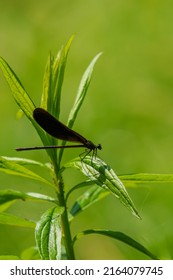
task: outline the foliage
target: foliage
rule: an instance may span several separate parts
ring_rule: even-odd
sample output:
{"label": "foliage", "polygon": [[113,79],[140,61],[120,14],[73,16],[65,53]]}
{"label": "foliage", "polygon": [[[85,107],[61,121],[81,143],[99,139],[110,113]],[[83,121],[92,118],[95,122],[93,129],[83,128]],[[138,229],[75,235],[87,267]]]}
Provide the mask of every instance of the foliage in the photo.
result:
{"label": "foliage", "polygon": [[[33,193],[17,191],[12,189],[4,190],[0,191],[0,223],[18,227],[35,228],[35,237],[37,248],[28,249],[22,254],[30,258],[53,259],[75,259],[74,244],[80,237],[90,234],[99,234],[119,240],[133,247],[153,259],[158,259],[142,245],[138,242],[127,235],[123,233],[110,230],[92,229],[79,233],[72,238],[70,228],[71,221],[80,213],[109,194],[113,194],[129,211],[138,218],[140,218],[139,214],[124,185],[137,187],[139,183],[158,182],[173,182],[173,174],[130,174],[117,176],[111,167],[106,163],[95,155],[89,155],[71,160],[62,166],[61,162],[63,155],[63,150],[50,149],[46,150],[50,160],[48,164],[22,158],[0,157],[0,171],[12,175],[20,176],[43,183],[54,188],[55,193],[55,197],[47,196],[41,193]],[[45,71],[43,85],[43,92],[41,98],[41,107],[47,110],[56,117],[59,118],[61,101],[61,94],[67,59],[70,47],[73,40],[73,35],[65,46],[61,48],[55,59],[52,54],[49,55]],[[36,106],[25,90],[18,77],[3,58],[0,58],[0,66],[4,76],[11,90],[13,97],[20,108],[32,124],[44,145],[56,145],[58,140],[46,134],[38,125],[33,118],[33,111]],[[50,208],[41,216],[39,221],[27,221],[23,218],[4,212],[13,204],[19,200],[35,200],[43,202],[46,201],[51,202],[54,206]],[[74,104],[69,114],[67,125],[72,128],[85,98],[91,79],[94,66],[101,54],[100,52],[90,63],[82,77],[78,90]],[[85,175],[86,180],[71,188],[69,192],[65,194],[65,188],[63,179],[66,168],[73,168],[81,171]],[[75,200],[70,211],[67,210],[68,199],[72,192],[85,186],[88,187],[79,198]],[[37,166],[49,173],[50,180],[41,177],[35,172],[30,170],[29,166]],[[62,145],[67,144],[62,140]]]}

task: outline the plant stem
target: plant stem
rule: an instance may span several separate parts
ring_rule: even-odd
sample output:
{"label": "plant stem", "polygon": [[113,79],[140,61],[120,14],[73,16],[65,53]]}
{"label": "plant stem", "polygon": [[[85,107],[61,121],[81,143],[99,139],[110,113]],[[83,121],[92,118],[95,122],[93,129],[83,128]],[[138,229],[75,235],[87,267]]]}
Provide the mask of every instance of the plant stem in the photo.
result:
{"label": "plant stem", "polygon": [[57,165],[58,164],[54,165],[54,170],[56,179],[55,182],[57,188],[57,194],[60,205],[61,206],[65,209],[61,217],[62,221],[62,225],[64,236],[64,240],[66,251],[66,253],[67,259],[72,260],[76,259],[75,258],[73,247],[72,239],[71,234],[69,222],[68,217],[68,215],[66,201],[64,194],[64,184],[63,179],[61,174],[59,174],[59,169]]}

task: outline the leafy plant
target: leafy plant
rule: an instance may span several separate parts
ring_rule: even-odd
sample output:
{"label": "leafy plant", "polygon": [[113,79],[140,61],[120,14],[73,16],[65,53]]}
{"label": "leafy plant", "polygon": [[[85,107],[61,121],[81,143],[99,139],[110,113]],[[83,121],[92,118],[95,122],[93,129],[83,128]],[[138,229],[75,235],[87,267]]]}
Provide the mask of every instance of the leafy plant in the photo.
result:
{"label": "leafy plant", "polygon": [[[70,224],[73,219],[81,212],[106,196],[112,194],[134,215],[138,218],[141,218],[123,184],[135,184],[156,181],[173,181],[173,176],[169,175],[145,174],[137,174],[117,176],[111,167],[97,156],[89,155],[85,156],[81,161],[80,157],[72,160],[62,166],[63,150],[50,149],[46,151],[50,160],[48,164],[22,158],[0,157],[0,171],[4,172],[10,175],[15,175],[20,176],[50,185],[55,189],[55,197],[47,196],[40,193],[23,192],[10,189],[0,191],[0,223],[13,226],[35,228],[35,237],[37,248],[27,249],[22,255],[28,258],[41,258],[45,260],[67,259],[75,259],[74,244],[78,239],[85,235],[92,234],[99,234],[119,240],[129,245],[142,252],[153,259],[158,259],[142,245],[130,237],[123,233],[109,230],[93,229],[86,230],[73,237],[71,235]],[[41,107],[45,109],[58,118],[60,114],[61,93],[68,54],[73,39],[73,35],[66,45],[62,47],[55,58],[50,53],[47,63],[44,76],[43,91],[41,98]],[[0,66],[14,98],[19,107],[30,121],[35,129],[44,145],[56,145],[58,140],[46,134],[38,125],[33,118],[33,111],[36,106],[27,93],[17,76],[5,60],[1,56],[0,61]],[[46,201],[51,202],[53,206],[44,213],[37,222],[26,220],[5,212],[11,205],[20,199],[24,200],[39,201]],[[74,104],[70,112],[67,124],[68,127],[72,128],[85,98],[91,79],[94,66],[101,54],[100,52],[90,63],[82,77],[78,90]],[[85,176],[86,180],[73,187],[66,193],[63,179],[66,168],[72,168],[80,170]],[[88,188],[74,203],[70,211],[68,209],[68,199],[71,193],[84,186]],[[53,180],[48,181],[29,169],[30,166],[37,166],[41,169],[47,170]],[[0,256],[7,259],[18,258],[18,256]],[[65,145],[64,140],[62,145]]]}

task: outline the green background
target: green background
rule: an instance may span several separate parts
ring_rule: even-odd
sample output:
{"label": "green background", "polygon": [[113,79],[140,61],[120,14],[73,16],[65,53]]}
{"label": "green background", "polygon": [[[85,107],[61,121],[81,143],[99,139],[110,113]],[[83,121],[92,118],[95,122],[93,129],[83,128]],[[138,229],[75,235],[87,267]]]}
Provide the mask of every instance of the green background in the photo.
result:
{"label": "green background", "polygon": [[[66,1],[53,0],[45,1],[15,1],[2,0],[0,4],[0,55],[5,58],[16,73],[33,100],[39,107],[42,88],[42,82],[45,65],[50,49],[55,55],[62,45],[66,43],[71,35],[75,33],[75,39],[70,50],[64,84],[61,111],[61,121],[66,122],[71,107],[83,72],[91,60],[99,52],[103,50],[103,54],[97,63],[87,97],[76,121],[74,128],[80,133],[95,143],[101,143],[104,149],[98,152],[103,160],[110,164],[117,174],[124,174],[144,172],[151,173],[172,173],[173,169],[173,34],[173,2],[168,0],[162,1],[113,0]],[[75,218],[72,224],[72,231],[73,235],[81,230],[92,228],[108,229],[124,232],[142,244],[162,259],[173,259],[173,227],[172,223],[173,203],[173,183],[167,184],[149,184],[128,190],[143,220],[136,219],[111,195]],[[18,122],[16,118],[17,107],[2,74],[0,76],[0,154],[8,156],[21,156],[46,162],[48,158],[44,151],[16,154],[14,147],[39,145],[40,141],[31,125],[25,117]],[[75,244],[76,258],[81,259],[142,259],[147,257],[135,250],[117,241],[104,237],[91,235],[82,239]],[[0,225],[0,254],[19,254],[28,247],[34,245],[34,235],[32,230]],[[11,188],[27,191],[36,191],[53,195],[53,191],[46,186],[24,179],[10,176],[0,173],[0,188]],[[50,205],[44,203],[18,202],[7,211],[29,219],[38,220],[40,216]],[[83,179],[82,175],[72,170],[67,172],[65,180],[68,188]],[[79,154],[79,150],[65,152],[64,161],[71,159]],[[70,205],[78,194],[71,198]]]}

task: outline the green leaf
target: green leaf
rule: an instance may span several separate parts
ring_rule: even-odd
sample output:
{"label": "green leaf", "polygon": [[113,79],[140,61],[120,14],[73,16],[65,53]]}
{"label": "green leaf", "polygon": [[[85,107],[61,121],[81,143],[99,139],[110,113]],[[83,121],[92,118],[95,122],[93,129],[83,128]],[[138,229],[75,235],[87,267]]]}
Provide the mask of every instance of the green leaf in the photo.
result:
{"label": "green leaf", "polygon": [[14,72],[10,67],[6,61],[1,57],[0,58],[0,66],[4,76],[12,92],[14,98],[16,102],[22,110],[31,121],[33,121],[32,113],[35,107],[34,104],[25,90],[21,83],[19,79]]}
{"label": "green leaf", "polygon": [[0,224],[2,224],[14,226],[30,228],[35,228],[35,222],[24,219],[25,218],[17,217],[17,216],[5,213],[0,213]]}
{"label": "green leaf", "polygon": [[128,183],[133,183],[137,184],[142,183],[170,183],[168,182],[172,183],[173,181],[173,174],[161,174],[139,173],[137,174],[131,174],[123,175],[119,176],[123,182]]}
{"label": "green leaf", "polygon": [[71,37],[64,48],[63,46],[55,58],[53,57],[51,53],[50,54],[48,58],[44,75],[43,86],[43,92],[42,96],[41,105],[44,109],[48,109],[47,110],[58,118],[59,118],[60,111],[60,107],[61,93],[64,77],[68,54],[71,44],[73,40],[74,36],[71,36]]}
{"label": "green leaf", "polygon": [[20,199],[21,200],[26,201],[24,200],[41,201],[45,201],[54,203],[57,205],[58,205],[59,201],[49,196],[38,193],[26,193],[18,191],[7,189],[9,190],[1,190],[0,193],[0,212],[2,212],[9,208],[13,203]]}
{"label": "green leaf", "polygon": [[[33,111],[35,108],[36,107],[31,99],[25,90],[19,79],[12,69],[10,67],[6,61],[1,57],[0,58],[0,67],[7,82],[11,90],[13,96],[20,109],[21,109],[32,123],[40,137],[44,145],[48,145],[46,134],[44,132],[33,119]],[[53,157],[51,151],[47,151],[48,154]]]}
{"label": "green leaf", "polygon": [[37,225],[35,231],[36,242],[39,250],[40,255],[43,260],[57,260],[61,259],[61,240],[62,236],[61,221],[61,216],[64,210],[64,208],[60,207],[54,207],[49,209],[42,215],[41,220],[37,222]]}
{"label": "green leaf", "polygon": [[25,193],[26,195],[26,199],[33,200],[38,200],[36,201],[40,200],[44,201],[51,202],[58,204],[59,203],[57,199],[51,197],[43,194],[30,192]]}
{"label": "green leaf", "polygon": [[[51,54],[49,56],[44,75],[43,88],[43,92],[42,96],[41,105],[44,109],[46,109],[51,113],[59,119],[60,109],[61,91],[64,78],[64,74],[69,50],[74,37],[73,35],[69,40],[65,47],[62,47],[60,51],[58,53],[55,59],[54,58]],[[44,146],[51,145],[56,145],[57,141],[56,139],[46,134],[42,131],[39,130],[37,126],[36,127],[36,128],[42,141]],[[47,153],[50,157],[53,162],[57,161],[57,150],[55,149],[50,149],[46,150]]]}
{"label": "green leaf", "polygon": [[73,106],[70,112],[70,113],[67,124],[68,125],[71,129],[74,123],[80,108],[83,102],[87,92],[89,86],[91,81],[93,71],[95,64],[102,53],[100,53],[96,55],[87,68],[83,75],[80,83],[75,101]]}
{"label": "green leaf", "polygon": [[54,109],[50,111],[58,118],[59,118],[60,111],[60,107],[61,93],[64,76],[67,60],[68,55],[72,42],[74,38],[74,35],[72,35],[67,43],[65,47],[62,47],[54,61],[53,70],[53,72],[53,95],[54,93],[52,101],[54,102],[50,105],[52,105],[50,109],[52,108]]}
{"label": "green leaf", "polygon": [[72,167],[78,169],[84,173],[91,181],[95,181],[96,184],[115,195],[125,207],[131,211],[136,217],[140,218],[140,217],[133,203],[124,186],[122,182],[115,173],[111,167],[107,165],[104,161],[98,158],[94,157],[86,156],[86,157],[82,159],[78,158],[69,162],[64,166],[67,167]]}
{"label": "green leaf", "polygon": [[[87,186],[91,186],[91,185],[95,184],[95,181],[91,181],[89,180],[87,181],[88,180],[85,181],[80,183],[76,185],[69,190],[66,195],[66,201],[71,194],[73,192],[78,189],[83,188]],[[62,172],[62,169],[61,170]]]}
{"label": "green leaf", "polygon": [[40,162],[37,161],[24,158],[12,157],[1,156],[3,157],[0,157],[10,162],[19,163],[17,164],[24,165],[31,165],[36,166],[34,165],[39,166],[45,168],[49,170],[51,170],[51,168],[50,164],[44,164]]}
{"label": "green leaf", "polygon": [[[68,128],[72,128],[78,113],[86,95],[87,91],[91,81],[93,71],[95,64],[102,53],[100,53],[96,55],[87,68],[84,73],[81,80],[76,97],[75,101],[71,110],[69,116],[67,123]],[[63,150],[62,148],[59,154],[60,162],[63,154]],[[62,145],[65,145],[66,141],[64,141],[63,140]]]}
{"label": "green leaf", "polygon": [[[119,175],[119,178],[127,187],[136,186],[139,184],[158,183],[166,183],[173,182],[173,175],[171,174],[153,174],[140,173],[136,174]],[[71,215],[75,216],[88,207],[93,204],[100,200],[109,194],[111,193],[108,191],[97,186],[93,186],[95,187],[90,188],[79,197],[75,202],[72,207],[70,211]],[[81,187],[89,185],[96,184],[96,182],[94,181],[87,181],[81,183],[73,188],[67,193],[67,197],[75,190]]]}
{"label": "green leaf", "polygon": [[45,70],[43,82],[43,92],[41,100],[41,107],[45,109],[45,110],[49,109],[46,107],[50,107],[48,105],[48,99],[51,94],[52,86],[52,72],[53,58],[51,54],[51,52],[48,57],[48,59]]}
{"label": "green leaf", "polygon": [[77,241],[77,240],[85,235],[92,234],[99,234],[113,238],[123,242],[124,243],[134,248],[143,253],[149,257],[154,260],[158,260],[159,259],[142,245],[138,242],[133,239],[127,235],[123,233],[115,231],[103,230],[98,230],[90,229],[92,230],[87,230],[80,233],[76,235],[73,241],[73,242]]}
{"label": "green leaf", "polygon": [[[52,184],[48,181],[35,173],[31,171],[22,165],[18,164],[21,162],[17,159],[18,160],[13,159],[12,161],[12,158],[4,157],[1,156],[0,159],[0,171],[8,174],[20,176],[28,178],[35,180],[40,181],[47,184],[52,186]],[[23,164],[23,159],[22,162],[21,160],[22,164]],[[26,161],[25,162],[26,164]]]}
{"label": "green leaf", "polygon": [[33,247],[30,247],[24,250],[21,254],[21,259],[24,260],[39,260],[40,258],[40,256],[38,250],[35,246],[31,246]]}
{"label": "green leaf", "polygon": [[92,186],[94,187],[90,188],[81,195],[74,203],[70,211],[70,213],[73,217],[74,216],[78,214],[82,211],[84,210],[93,204],[97,202],[102,199],[110,193],[109,191],[104,189],[97,186]]}
{"label": "green leaf", "polygon": [[1,205],[8,202],[19,199],[26,201],[24,200],[41,200],[51,202],[53,202],[57,204],[58,202],[57,200],[49,196],[38,193],[33,193],[29,192],[27,193],[19,191],[8,189],[4,190],[0,190],[0,205]]}
{"label": "green leaf", "polygon": [[26,196],[25,197],[25,193],[19,191],[7,189],[3,190],[0,190],[0,205],[1,205],[8,202],[18,199],[25,200]]}
{"label": "green leaf", "polygon": [[14,202],[15,204],[15,200],[13,200],[0,204],[0,212],[3,212],[9,208],[10,208],[10,207]]}

